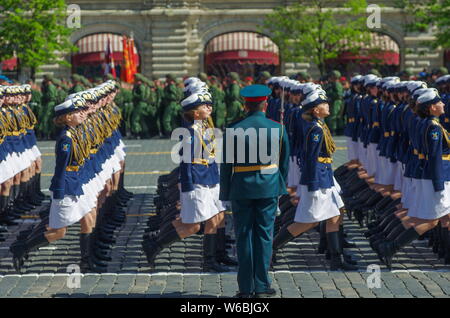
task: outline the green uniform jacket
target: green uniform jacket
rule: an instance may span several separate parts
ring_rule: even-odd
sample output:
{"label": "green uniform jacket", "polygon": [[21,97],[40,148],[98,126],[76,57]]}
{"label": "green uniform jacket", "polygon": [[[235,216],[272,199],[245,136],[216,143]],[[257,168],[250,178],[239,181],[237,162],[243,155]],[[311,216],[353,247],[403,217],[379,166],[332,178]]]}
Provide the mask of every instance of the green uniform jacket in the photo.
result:
{"label": "green uniform jacket", "polygon": [[71,94],[78,93],[84,91],[84,89],[82,85],[80,84],[76,84],[75,86],[71,87],[71,89],[69,91],[69,95]]}
{"label": "green uniform jacket", "polygon": [[[243,128],[245,130],[249,128],[256,129],[257,140],[245,138],[245,163],[238,163],[238,154],[242,154],[236,148],[239,143],[239,137],[234,137],[235,150],[234,153],[234,162],[237,164],[228,163],[226,148],[228,139],[232,137],[229,130],[225,131],[223,142],[223,162],[220,171],[220,200],[228,201],[242,199],[253,199],[277,197],[283,194],[287,194],[286,189],[286,184],[289,161],[289,145],[287,133],[283,125],[265,117],[265,112],[250,112],[245,118],[229,126],[229,128]],[[279,143],[280,152],[277,157],[279,158],[278,169],[273,169],[273,173],[262,173],[261,171],[241,172],[233,172],[233,166],[253,166],[262,164],[259,155],[260,140],[258,136],[261,128],[267,128],[267,151],[270,155],[271,147],[271,129],[279,129],[279,134],[276,142]],[[249,149],[251,149],[252,153],[256,152],[257,162],[252,164],[249,157]],[[269,159],[272,156],[268,155]]]}
{"label": "green uniform jacket", "polygon": [[225,100],[227,108],[227,113],[226,120],[227,124],[233,122],[242,116],[242,100],[240,94],[240,88],[238,84],[233,83],[227,87],[225,94]]}

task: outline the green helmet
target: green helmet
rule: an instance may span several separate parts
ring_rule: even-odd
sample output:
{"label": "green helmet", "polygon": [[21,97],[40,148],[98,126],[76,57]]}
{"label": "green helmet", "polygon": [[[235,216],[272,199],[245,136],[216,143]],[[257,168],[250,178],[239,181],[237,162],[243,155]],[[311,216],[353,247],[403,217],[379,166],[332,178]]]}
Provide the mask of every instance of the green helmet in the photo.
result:
{"label": "green helmet", "polygon": [[332,77],[339,78],[341,77],[341,73],[337,70],[334,70],[330,72],[329,76]]}
{"label": "green helmet", "polygon": [[201,80],[201,81],[206,82],[208,81],[208,77],[206,73],[202,72],[200,73],[199,73],[197,77]]}
{"label": "green helmet", "polygon": [[240,79],[239,74],[235,72],[230,72],[229,74],[228,72],[228,77],[232,79],[233,80],[239,81]]}

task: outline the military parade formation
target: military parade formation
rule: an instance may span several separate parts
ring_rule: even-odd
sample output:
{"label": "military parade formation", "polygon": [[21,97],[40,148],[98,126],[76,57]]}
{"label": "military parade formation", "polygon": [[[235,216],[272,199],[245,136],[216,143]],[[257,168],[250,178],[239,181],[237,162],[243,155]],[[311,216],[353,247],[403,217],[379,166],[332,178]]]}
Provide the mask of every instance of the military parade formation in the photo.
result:
{"label": "military parade formation", "polygon": [[[167,75],[164,83],[135,74],[133,87],[110,76],[92,82],[78,74],[73,74],[71,86],[51,76],[45,76],[40,89],[33,83],[0,87],[0,238],[25,215],[48,200],[40,189],[42,162],[36,139],[56,139],[55,154],[56,162],[50,188],[51,196],[48,208],[40,210],[39,223],[20,233],[10,247],[14,268],[20,273],[30,252],[63,238],[69,226],[79,222],[80,269],[84,272],[106,272],[115,230],[126,222],[125,207],[133,195],[124,188],[125,154],[124,138],[170,138],[175,128],[184,127],[188,133],[180,139],[182,163],[172,173],[159,177],[156,202],[157,215],[149,219],[141,247],[152,269],[159,252],[174,243],[197,233],[203,234],[203,270],[207,272],[225,272],[238,265],[238,297],[266,297],[274,294],[268,271],[279,259],[279,252],[288,242],[313,229],[319,231],[318,254],[326,254],[330,270],[359,270],[358,264],[345,249],[356,247],[346,239],[344,216],[367,228],[365,234],[381,262],[391,269],[394,255],[403,247],[418,239],[428,239],[429,246],[445,264],[450,264],[450,77],[444,70],[431,83],[394,76],[382,77],[376,72],[351,77],[348,81],[335,69],[324,79],[314,83],[308,74],[301,72],[292,77],[271,75],[265,71],[244,85],[237,73],[231,72],[223,79],[201,73],[181,81],[171,74]],[[257,145],[244,138],[244,153],[249,154],[262,146],[260,129],[268,129],[264,137],[268,145],[277,144],[276,162],[266,162],[258,151],[255,161],[225,147],[230,139],[237,138],[231,131],[256,129]],[[348,162],[333,171],[333,153],[338,149],[332,137],[338,134],[346,136]],[[225,233],[226,212],[232,213],[237,254],[237,261],[229,256],[226,247],[231,238]],[[223,149],[218,148],[216,131],[223,131]],[[219,152],[226,161],[218,162]]]}

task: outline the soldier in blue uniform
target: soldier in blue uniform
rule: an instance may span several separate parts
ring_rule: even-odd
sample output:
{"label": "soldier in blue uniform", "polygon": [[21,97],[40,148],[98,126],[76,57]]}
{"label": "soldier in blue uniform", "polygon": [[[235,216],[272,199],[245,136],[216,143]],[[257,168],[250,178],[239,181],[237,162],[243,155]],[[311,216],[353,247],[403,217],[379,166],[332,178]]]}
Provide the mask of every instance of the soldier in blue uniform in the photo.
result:
{"label": "soldier in blue uniform", "polygon": [[52,205],[50,209],[49,227],[47,231],[44,229],[32,235],[23,241],[18,241],[10,247],[13,257],[13,265],[18,272],[23,264],[23,257],[29,252],[59,239],[65,235],[66,227],[80,220],[78,217],[79,202],[77,196],[83,194],[81,181],[78,177],[78,169],[73,168],[78,165],[76,158],[73,154],[78,145],[72,139],[69,129],[77,126],[81,124],[85,118],[85,101],[81,99],[67,101],[55,107],[55,112],[56,120],[64,127],[56,143],[55,149],[56,157],[56,165],[50,188],[52,192]]}
{"label": "soldier in blue uniform", "polygon": [[[250,297],[254,294],[257,298],[276,294],[272,288],[268,273],[271,258],[273,230],[279,195],[286,194],[286,180],[288,171],[289,155],[289,144],[286,130],[283,125],[267,118],[264,113],[267,106],[267,97],[272,91],[265,85],[251,85],[241,90],[241,94],[246,100],[245,107],[247,114],[245,118],[229,126],[224,135],[223,162],[220,174],[220,199],[231,203],[235,225],[236,243],[239,267],[238,272],[238,278],[239,292],[236,297]],[[267,142],[267,148],[272,149],[271,144],[279,145],[278,153],[272,153],[268,155],[276,158],[275,162],[261,159],[256,153],[263,142]],[[237,152],[228,150],[227,143],[234,143],[239,137],[246,147]],[[266,141],[258,138],[262,128],[266,130]],[[244,136],[235,134],[237,128],[245,131]],[[245,133],[254,134],[257,140],[251,140]],[[240,156],[245,153],[245,159]],[[279,134],[274,134],[275,129]]]}
{"label": "soldier in blue uniform", "polygon": [[[216,261],[217,241],[217,228],[222,221],[225,209],[219,199],[219,172],[215,156],[214,136],[209,128],[208,120],[212,112],[211,107],[212,103],[211,96],[203,92],[196,92],[184,99],[181,104],[187,128],[188,135],[183,136],[180,169],[180,178],[181,192],[180,196],[181,206],[180,217],[163,228],[155,239],[150,238],[143,241],[142,246],[150,266],[154,267],[155,258],[162,249],[199,231],[201,223],[205,221],[203,258],[203,271],[225,272],[229,269]],[[202,154],[207,154],[206,159]],[[189,153],[183,152],[189,150]]]}
{"label": "soldier in blue uniform", "polygon": [[326,234],[330,256],[330,270],[340,269],[353,270],[357,268],[343,260],[343,238],[340,230],[341,216],[340,209],[344,207],[339,192],[334,183],[333,173],[331,167],[332,160],[331,156],[336,148],[330,132],[323,119],[329,115],[328,101],[324,93],[315,91],[309,94],[302,103],[302,109],[304,122],[303,127],[303,142],[300,155],[301,159],[301,174],[299,194],[300,200],[293,224],[283,227],[275,238],[273,246],[274,251],[278,250],[294,238],[318,225],[322,221],[326,221]]}
{"label": "soldier in blue uniform", "polygon": [[450,165],[448,165],[450,153],[450,139],[446,130],[439,122],[439,118],[444,112],[444,105],[439,95],[435,90],[430,89],[417,98],[419,116],[425,119],[418,134],[422,140],[420,144],[421,148],[418,152],[423,154],[423,169],[421,181],[419,185],[420,200],[415,201],[416,206],[408,211],[408,218],[392,230],[389,236],[382,242],[378,246],[377,252],[385,264],[390,268],[392,261],[392,257],[403,247],[407,245],[416,239],[421,235],[437,226],[439,221],[446,225],[448,242],[449,211],[450,211],[449,199],[450,193]]}

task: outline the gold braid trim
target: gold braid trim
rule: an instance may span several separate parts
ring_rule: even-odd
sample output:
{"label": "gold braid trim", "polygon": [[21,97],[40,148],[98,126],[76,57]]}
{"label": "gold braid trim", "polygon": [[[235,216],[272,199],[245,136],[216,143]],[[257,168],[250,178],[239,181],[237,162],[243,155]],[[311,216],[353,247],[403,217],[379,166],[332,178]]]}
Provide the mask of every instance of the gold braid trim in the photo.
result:
{"label": "gold braid trim", "polygon": [[325,122],[318,121],[319,125],[323,130],[324,134],[325,147],[326,147],[327,154],[331,156],[336,150],[336,146],[331,134],[331,133],[328,127]]}

